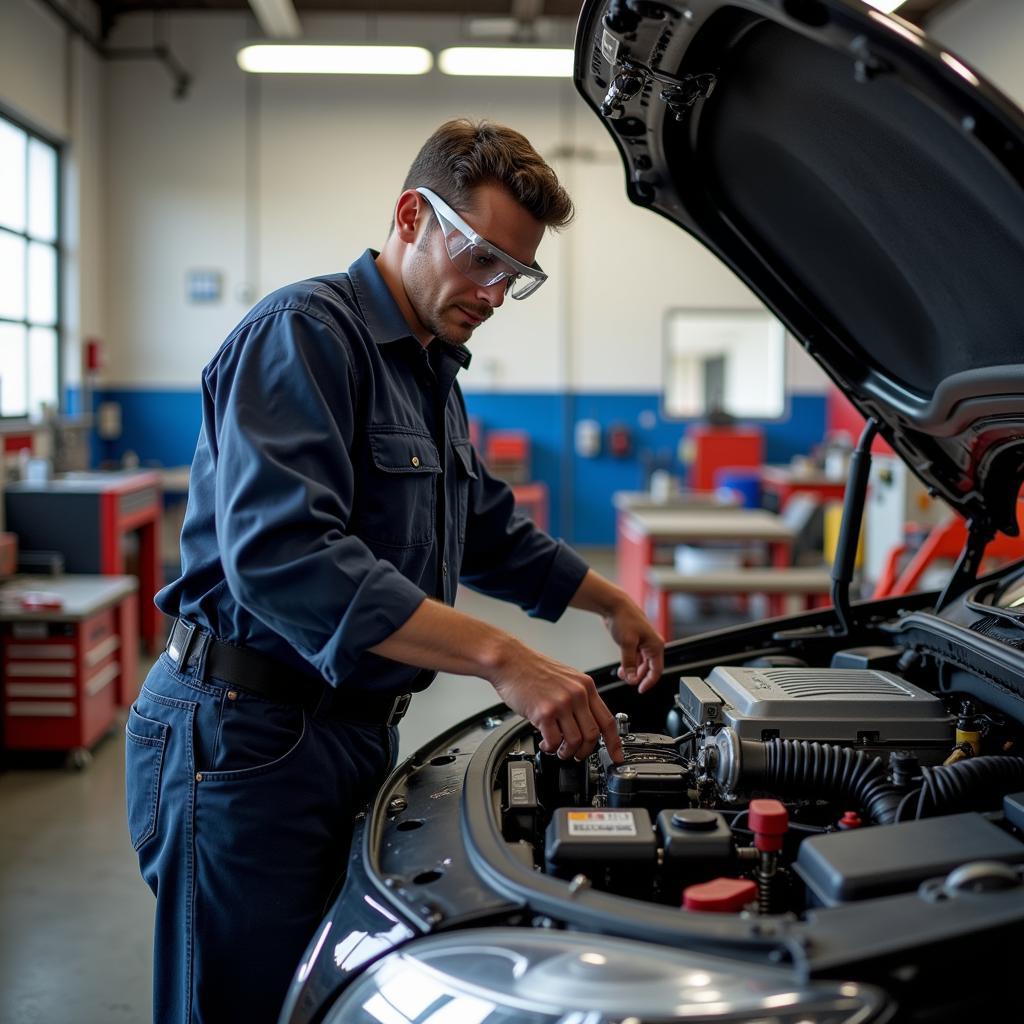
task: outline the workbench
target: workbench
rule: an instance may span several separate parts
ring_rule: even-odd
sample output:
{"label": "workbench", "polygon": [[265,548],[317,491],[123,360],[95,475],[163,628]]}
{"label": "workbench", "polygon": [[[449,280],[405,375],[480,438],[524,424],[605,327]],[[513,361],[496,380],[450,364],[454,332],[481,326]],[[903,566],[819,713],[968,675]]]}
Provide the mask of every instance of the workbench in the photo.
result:
{"label": "workbench", "polygon": [[[649,594],[654,603],[655,610],[653,620],[655,627],[666,641],[676,638],[671,611],[671,595],[678,594],[709,596],[735,595],[744,597],[755,594],[763,594],[771,600],[793,595],[802,599],[806,609],[827,606],[830,602],[832,582],[830,572],[823,568],[797,567],[759,567],[712,571],[700,573],[681,573],[670,567],[655,566],[647,570],[646,579]],[[778,610],[773,601],[773,613]]]}
{"label": "workbench", "polygon": [[125,540],[130,534],[138,535],[138,620],[146,649],[153,654],[161,647],[164,627],[162,615],[152,602],[162,583],[160,555],[160,526],[163,509],[159,474],[154,471],[74,472],[43,482],[18,482],[7,485],[5,499],[7,529],[19,535],[19,549],[56,550],[62,552],[67,572],[118,575],[126,573]]}
{"label": "workbench", "polygon": [[648,608],[649,589],[647,579],[648,570],[657,563],[657,549],[685,544],[720,546],[724,544],[764,546],[767,564],[779,567],[789,567],[794,530],[778,516],[765,510],[726,506],[719,508],[670,507],[657,509],[638,507],[620,512],[617,522],[617,563],[619,584],[644,609]]}
{"label": "workbench", "polygon": [[3,746],[10,750],[68,750],[76,767],[82,767],[89,761],[89,748],[113,725],[118,707],[128,706],[136,697],[139,681],[136,604],[137,582],[133,576],[80,575],[76,576],[15,577],[0,585],[0,641],[3,670]]}

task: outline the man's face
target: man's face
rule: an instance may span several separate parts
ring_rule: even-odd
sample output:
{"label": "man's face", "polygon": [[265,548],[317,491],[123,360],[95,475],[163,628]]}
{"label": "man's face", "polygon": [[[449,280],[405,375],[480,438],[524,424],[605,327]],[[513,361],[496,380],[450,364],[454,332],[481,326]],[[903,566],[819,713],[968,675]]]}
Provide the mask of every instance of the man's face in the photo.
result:
{"label": "man's face", "polygon": [[[416,243],[406,251],[403,269],[403,280],[407,296],[420,323],[433,335],[451,344],[465,344],[477,326],[492,315],[505,299],[506,282],[484,287],[469,279],[453,265],[446,250],[443,232],[424,198],[418,196],[424,223],[419,227]],[[544,231],[544,225],[518,204],[505,189],[491,183],[475,188],[473,209],[457,211],[478,234],[526,265],[532,264]]]}

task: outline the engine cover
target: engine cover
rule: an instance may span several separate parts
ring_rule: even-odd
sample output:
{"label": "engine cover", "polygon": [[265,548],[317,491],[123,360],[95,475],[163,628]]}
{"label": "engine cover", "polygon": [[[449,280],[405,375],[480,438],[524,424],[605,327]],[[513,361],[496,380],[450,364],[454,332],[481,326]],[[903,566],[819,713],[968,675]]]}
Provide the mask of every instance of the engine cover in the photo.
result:
{"label": "engine cover", "polygon": [[690,724],[697,728],[710,720],[716,725],[731,726],[742,739],[761,740],[776,738],[875,746],[905,745],[913,748],[950,743],[951,720],[940,699],[891,673],[874,670],[812,668],[764,668],[719,666],[705,679],[684,677],[680,680],[679,706]]}

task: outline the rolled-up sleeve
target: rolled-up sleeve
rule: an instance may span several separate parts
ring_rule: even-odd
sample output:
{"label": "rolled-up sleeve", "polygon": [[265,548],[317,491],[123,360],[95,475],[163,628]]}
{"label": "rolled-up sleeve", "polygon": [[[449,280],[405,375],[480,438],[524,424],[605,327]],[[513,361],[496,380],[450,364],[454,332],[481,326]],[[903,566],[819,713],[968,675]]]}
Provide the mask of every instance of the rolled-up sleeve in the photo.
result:
{"label": "rolled-up sleeve", "polygon": [[517,604],[533,617],[556,621],[564,611],[588,571],[588,564],[567,545],[550,537],[525,516],[516,511],[512,491],[506,483],[493,477],[473,450],[474,478],[470,479],[465,545],[460,578],[463,583],[488,595]]}
{"label": "rolled-up sleeve", "polygon": [[427,595],[386,560],[378,559],[362,540],[346,532],[352,512],[355,478],[351,455],[359,384],[349,351],[338,331],[308,312],[288,308],[268,314],[241,329],[204,374],[205,400],[213,405],[216,530],[226,583],[237,602],[288,642],[334,686],[345,680],[360,655],[401,627]]}

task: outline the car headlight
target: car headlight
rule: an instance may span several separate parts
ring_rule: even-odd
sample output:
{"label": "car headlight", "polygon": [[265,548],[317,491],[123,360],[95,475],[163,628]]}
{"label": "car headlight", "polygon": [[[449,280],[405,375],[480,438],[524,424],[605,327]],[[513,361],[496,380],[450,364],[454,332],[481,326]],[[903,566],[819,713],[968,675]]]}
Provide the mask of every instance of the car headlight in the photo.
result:
{"label": "car headlight", "polygon": [[653,1024],[657,1022],[747,1022],[761,1024],[865,1024],[889,1018],[891,1007],[881,991],[854,983],[795,983],[790,972],[632,941],[580,933],[531,931],[507,928],[471,930],[420,939],[382,958],[347,989],[325,1018],[324,1024],[581,1024]]}

